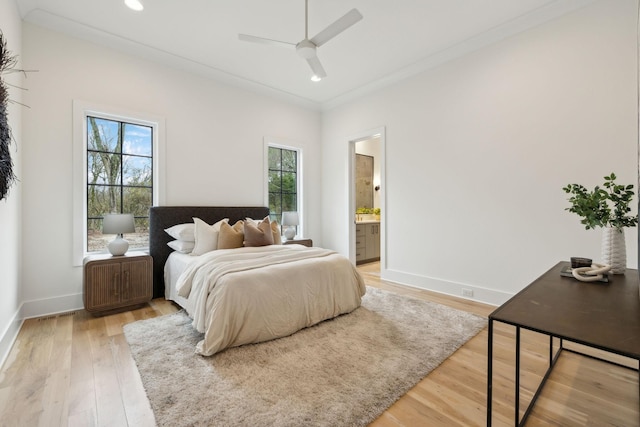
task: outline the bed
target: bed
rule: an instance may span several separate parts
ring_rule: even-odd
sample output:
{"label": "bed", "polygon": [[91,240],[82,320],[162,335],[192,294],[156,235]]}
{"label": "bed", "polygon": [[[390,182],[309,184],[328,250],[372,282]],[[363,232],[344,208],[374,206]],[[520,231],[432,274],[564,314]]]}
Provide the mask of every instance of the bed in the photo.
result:
{"label": "bed", "polygon": [[230,347],[265,341],[289,335],[301,329],[354,310],[359,306],[366,289],[362,278],[348,259],[332,251],[321,248],[310,248],[300,245],[271,245],[214,250],[195,256],[175,251],[167,245],[173,238],[164,231],[176,225],[193,222],[193,218],[199,218],[209,224],[215,224],[228,218],[228,225],[247,218],[261,219],[268,216],[268,207],[208,207],[164,206],[150,208],[150,253],[154,261],[154,297],[164,297],[179,304],[193,320],[194,328],[205,335],[195,348],[197,353],[208,356]]}

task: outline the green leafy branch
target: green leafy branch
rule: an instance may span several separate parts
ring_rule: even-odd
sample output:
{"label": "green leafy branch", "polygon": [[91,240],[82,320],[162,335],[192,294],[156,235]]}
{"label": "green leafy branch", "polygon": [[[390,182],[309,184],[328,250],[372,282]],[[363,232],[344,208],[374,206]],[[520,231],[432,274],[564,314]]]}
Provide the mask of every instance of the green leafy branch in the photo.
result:
{"label": "green leafy branch", "polygon": [[611,227],[619,229],[636,226],[638,222],[638,216],[628,214],[632,211],[629,205],[634,196],[633,185],[621,185],[615,183],[616,175],[612,173],[604,178],[604,183],[602,187],[596,186],[592,191],[588,191],[585,187],[579,184],[570,184],[562,189],[571,196],[568,200],[572,205],[565,209],[576,214],[582,218],[581,223],[588,229],[593,229],[597,227]]}

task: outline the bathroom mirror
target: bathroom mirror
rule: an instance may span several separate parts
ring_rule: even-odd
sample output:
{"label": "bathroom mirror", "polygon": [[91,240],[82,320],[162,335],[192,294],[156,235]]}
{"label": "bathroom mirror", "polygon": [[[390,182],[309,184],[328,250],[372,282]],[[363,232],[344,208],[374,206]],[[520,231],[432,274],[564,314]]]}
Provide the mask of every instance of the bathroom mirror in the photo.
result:
{"label": "bathroom mirror", "polygon": [[374,171],[374,157],[360,154],[356,154],[355,180],[356,194],[356,208],[374,208],[374,187],[373,183]]}

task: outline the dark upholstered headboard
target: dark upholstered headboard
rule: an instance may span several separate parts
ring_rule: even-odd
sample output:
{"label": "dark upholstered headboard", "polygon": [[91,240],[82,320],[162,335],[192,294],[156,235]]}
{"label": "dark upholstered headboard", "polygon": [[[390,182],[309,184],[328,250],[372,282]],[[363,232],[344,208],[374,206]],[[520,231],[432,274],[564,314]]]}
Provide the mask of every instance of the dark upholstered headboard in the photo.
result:
{"label": "dark upholstered headboard", "polygon": [[210,224],[229,217],[229,222],[233,224],[237,221],[249,217],[256,219],[261,219],[269,215],[269,209],[265,207],[213,207],[191,206],[156,206],[150,208],[150,239],[149,244],[150,254],[153,259],[153,298],[164,297],[164,265],[169,255],[173,250],[166,244],[173,239],[164,230],[174,225],[193,222],[193,217],[197,217]]}

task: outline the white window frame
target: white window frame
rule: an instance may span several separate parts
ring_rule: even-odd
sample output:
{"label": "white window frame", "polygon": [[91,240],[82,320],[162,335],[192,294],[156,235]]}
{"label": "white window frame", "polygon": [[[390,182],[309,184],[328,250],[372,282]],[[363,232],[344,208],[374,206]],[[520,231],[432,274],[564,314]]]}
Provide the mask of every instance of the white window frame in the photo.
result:
{"label": "white window frame", "polygon": [[[88,116],[148,126],[153,128],[153,205],[162,205],[165,201],[165,122],[164,118],[147,113],[131,112],[120,108],[95,104],[79,100],[73,100],[73,107],[73,262],[73,266],[82,266],[84,258],[90,253],[87,249],[87,122]],[[131,251],[148,251],[148,248],[136,248]]]}
{"label": "white window frame", "polygon": [[[263,175],[264,179],[264,205],[269,208],[269,188],[268,184],[269,168],[269,160],[268,155],[269,147],[296,151],[297,155],[296,187],[297,191],[297,209],[300,223],[298,227],[298,238],[305,236],[304,231],[305,225],[303,183],[303,150],[298,143],[277,138],[269,137],[264,137],[264,171]],[[281,218],[278,218],[278,223],[281,224]]]}

